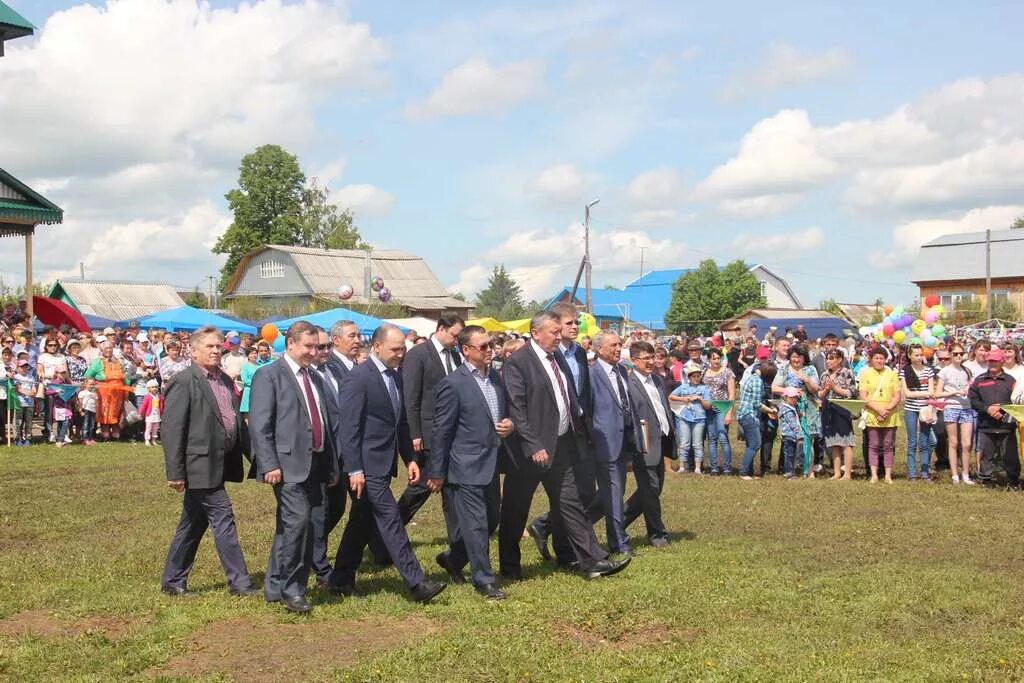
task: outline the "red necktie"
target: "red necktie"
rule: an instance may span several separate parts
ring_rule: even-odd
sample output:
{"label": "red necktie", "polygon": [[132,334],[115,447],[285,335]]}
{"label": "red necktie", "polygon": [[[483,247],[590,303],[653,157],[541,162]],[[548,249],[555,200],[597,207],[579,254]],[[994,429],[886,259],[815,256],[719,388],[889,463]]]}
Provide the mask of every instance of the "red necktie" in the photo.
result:
{"label": "red necktie", "polygon": [[302,367],[301,371],[306,397],[308,403],[312,429],[312,446],[314,451],[321,451],[323,448],[323,428],[320,414],[311,383],[309,378],[308,369]]}

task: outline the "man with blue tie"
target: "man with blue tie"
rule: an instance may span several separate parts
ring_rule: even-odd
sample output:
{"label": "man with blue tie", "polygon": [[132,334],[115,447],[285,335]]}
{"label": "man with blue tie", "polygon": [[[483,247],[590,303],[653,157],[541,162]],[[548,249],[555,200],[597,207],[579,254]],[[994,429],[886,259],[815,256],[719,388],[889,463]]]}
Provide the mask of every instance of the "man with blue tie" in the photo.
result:
{"label": "man with blue tie", "polygon": [[409,482],[415,484],[420,480],[420,470],[412,455],[412,443],[402,398],[402,381],[398,371],[406,352],[404,333],[396,325],[384,324],[376,329],[371,339],[372,348],[369,358],[350,372],[340,390],[339,401],[343,408],[340,429],[340,447],[344,470],[348,474],[349,486],[354,495],[352,510],[342,537],[334,567],[328,581],[329,589],[336,594],[351,595],[355,593],[355,577],[365,549],[371,538],[371,524],[375,525],[389,554],[415,600],[426,604],[443,590],[447,584],[427,580],[415,555],[401,519],[399,508],[391,490],[391,481],[397,474],[397,458],[400,454],[407,466]]}
{"label": "man with blue tie", "polygon": [[262,367],[253,377],[250,405],[250,437],[257,475],[265,482],[272,485],[277,502],[276,527],[264,584],[264,595],[268,602],[282,602],[287,610],[303,614],[311,610],[305,596],[313,556],[314,537],[313,510],[323,504],[323,486],[334,486],[341,478],[331,417],[325,409],[326,391],[318,374],[309,369],[316,358],[319,339],[317,328],[305,321],[297,321],[286,332],[286,351],[279,361]]}
{"label": "man with blue tie", "polygon": [[489,536],[497,526],[499,503],[497,463],[501,441],[512,433],[513,425],[507,416],[507,405],[500,377],[490,366],[492,354],[489,335],[483,327],[472,325],[464,328],[458,336],[458,344],[466,362],[441,381],[438,387],[434,411],[431,440],[433,451],[427,463],[428,488],[435,492],[444,489],[451,499],[449,527],[450,549],[439,557],[439,564],[459,573],[466,563],[470,563],[475,590],[488,599],[501,600],[506,594],[497,588],[489,557]]}
{"label": "man with blue tie", "polygon": [[591,370],[591,411],[588,417],[595,465],[597,486],[605,516],[607,536],[610,550],[614,553],[631,554],[631,550],[624,520],[624,492],[628,457],[632,453],[633,421],[627,386],[628,376],[620,362],[621,340],[615,332],[600,331],[591,342],[598,358]]}

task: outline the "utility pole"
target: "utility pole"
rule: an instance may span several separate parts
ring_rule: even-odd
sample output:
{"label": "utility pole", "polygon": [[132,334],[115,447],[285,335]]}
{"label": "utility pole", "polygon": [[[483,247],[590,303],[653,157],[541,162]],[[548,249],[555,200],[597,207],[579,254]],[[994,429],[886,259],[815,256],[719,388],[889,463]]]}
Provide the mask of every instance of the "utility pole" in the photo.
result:
{"label": "utility pole", "polygon": [[986,271],[985,276],[986,298],[986,320],[992,320],[992,302],[991,279],[991,230],[987,229],[985,233],[985,264]]}
{"label": "utility pole", "polygon": [[211,275],[207,276],[207,278],[209,280],[208,291],[208,308],[212,309],[216,309],[215,294],[215,276]]}
{"label": "utility pole", "polygon": [[84,261],[80,261],[80,278],[84,283],[85,279],[85,272]]}
{"label": "utility pole", "polygon": [[592,207],[599,203],[600,199],[595,199],[585,206],[585,219],[584,223],[585,233],[585,253],[584,257],[585,265],[585,302],[586,312],[591,314],[593,313],[592,292],[592,266],[590,256],[590,211]]}
{"label": "utility pole", "polygon": [[649,247],[640,246],[639,248],[641,253],[640,258],[640,279],[644,278],[644,272],[645,252]]}

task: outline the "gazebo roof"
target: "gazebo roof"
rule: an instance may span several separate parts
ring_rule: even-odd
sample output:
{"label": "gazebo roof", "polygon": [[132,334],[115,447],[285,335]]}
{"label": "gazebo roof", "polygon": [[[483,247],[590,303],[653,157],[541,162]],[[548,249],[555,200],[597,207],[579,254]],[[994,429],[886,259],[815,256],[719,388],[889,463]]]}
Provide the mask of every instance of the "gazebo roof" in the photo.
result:
{"label": "gazebo roof", "polygon": [[[63,222],[63,210],[58,206],[35,191],[4,170],[0,168],[0,236],[19,235],[38,224],[54,224]],[[0,10],[4,9],[0,3]]]}
{"label": "gazebo roof", "polygon": [[35,27],[1,0],[0,1],[0,56],[3,56],[3,41],[33,35]]}

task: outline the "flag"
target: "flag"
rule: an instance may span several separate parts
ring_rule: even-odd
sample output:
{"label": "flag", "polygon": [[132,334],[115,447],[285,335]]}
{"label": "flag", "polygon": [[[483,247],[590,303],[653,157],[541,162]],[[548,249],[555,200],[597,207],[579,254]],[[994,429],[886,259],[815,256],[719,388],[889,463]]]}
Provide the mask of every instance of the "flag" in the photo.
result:
{"label": "flag", "polygon": [[854,415],[859,414],[867,403],[867,401],[854,399],[829,399],[829,402],[845,409]]}
{"label": "flag", "polygon": [[735,402],[731,400],[712,400],[711,402],[715,410],[720,413],[726,413],[731,409]]}
{"label": "flag", "polygon": [[999,407],[1003,412],[1007,413],[1020,422],[1024,422],[1024,405],[1012,404],[1003,404]]}
{"label": "flag", "polygon": [[67,402],[74,398],[80,388],[78,385],[56,384],[51,383],[46,386],[47,393],[51,393],[59,395],[63,401]]}

